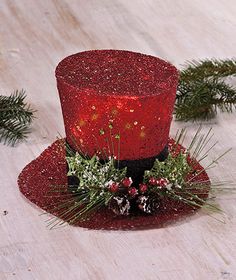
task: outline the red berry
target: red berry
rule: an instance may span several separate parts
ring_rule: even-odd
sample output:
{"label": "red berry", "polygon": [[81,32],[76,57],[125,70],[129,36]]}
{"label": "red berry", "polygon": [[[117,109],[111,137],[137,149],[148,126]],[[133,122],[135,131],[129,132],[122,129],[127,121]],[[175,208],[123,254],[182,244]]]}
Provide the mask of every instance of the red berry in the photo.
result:
{"label": "red berry", "polygon": [[153,186],[157,184],[157,180],[153,177],[152,176],[149,180],[149,184]]}
{"label": "red berry", "polygon": [[145,193],[147,191],[148,187],[146,184],[142,183],[139,184],[139,189],[141,193]]}
{"label": "red berry", "polygon": [[165,178],[161,178],[157,180],[157,185],[161,187],[162,188],[164,188],[168,185],[169,181]]}
{"label": "red berry", "polygon": [[134,197],[134,196],[138,194],[138,192],[136,188],[135,187],[131,187],[128,192],[130,196]]}
{"label": "red berry", "polygon": [[123,185],[123,186],[128,187],[130,187],[133,182],[130,176],[128,179],[126,176],[121,182]]}
{"label": "red berry", "polygon": [[109,190],[112,192],[117,192],[119,188],[119,184],[115,182],[114,181],[111,185],[110,183]]}

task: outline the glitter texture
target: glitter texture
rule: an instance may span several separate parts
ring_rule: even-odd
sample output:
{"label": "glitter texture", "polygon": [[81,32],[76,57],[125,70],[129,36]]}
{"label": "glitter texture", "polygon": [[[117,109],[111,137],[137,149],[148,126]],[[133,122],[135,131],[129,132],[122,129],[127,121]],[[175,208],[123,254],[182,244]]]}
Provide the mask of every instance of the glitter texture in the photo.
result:
{"label": "glitter texture", "polygon": [[[60,218],[60,212],[55,208],[62,204],[66,194],[67,199],[71,194],[67,192],[67,171],[65,155],[64,140],[58,140],[45,150],[40,156],[25,167],[19,176],[18,182],[20,190],[26,198],[44,210]],[[156,228],[163,227],[184,218],[189,215],[195,213],[192,207],[180,202],[175,202],[167,199],[162,201],[164,210],[154,215],[135,213],[128,217],[120,216],[116,216],[111,210],[104,208],[96,212],[96,214],[90,220],[80,221],[75,225],[91,229],[122,230]],[[189,159],[189,164],[198,172],[203,171],[199,175],[194,178],[193,182],[210,182],[207,173],[204,171],[202,166],[194,159]],[[58,185],[64,185],[64,193],[52,192],[52,186],[56,186]],[[174,142],[173,140],[169,140],[169,146],[170,152]],[[184,150],[182,146],[178,145],[177,154],[180,150]],[[206,198],[207,194],[204,195],[198,194],[199,197]]]}
{"label": "glitter texture", "polygon": [[127,160],[147,158],[159,154],[167,143],[175,98],[178,79],[178,73],[175,67],[169,63],[155,57],[134,52],[117,50],[96,50],[83,52],[70,56],[61,61],[56,69],[57,84],[61,102],[67,140],[72,147],[90,156],[100,152],[100,157],[105,158],[107,154],[112,154],[122,160]]}

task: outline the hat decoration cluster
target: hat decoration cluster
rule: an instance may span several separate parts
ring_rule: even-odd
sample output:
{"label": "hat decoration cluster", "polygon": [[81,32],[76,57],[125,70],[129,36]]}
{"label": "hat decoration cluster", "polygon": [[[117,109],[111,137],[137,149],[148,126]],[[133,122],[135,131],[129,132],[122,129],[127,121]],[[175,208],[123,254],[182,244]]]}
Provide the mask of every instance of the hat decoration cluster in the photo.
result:
{"label": "hat decoration cluster", "polygon": [[51,228],[68,223],[73,225],[81,221],[87,221],[93,218],[97,211],[105,208],[116,216],[158,215],[172,208],[178,213],[183,207],[193,212],[200,208],[204,208],[208,211],[222,211],[214,203],[210,202],[209,191],[217,188],[218,184],[211,183],[206,173],[206,170],[215,166],[219,160],[226,152],[210,162],[204,170],[200,164],[200,162],[208,157],[209,152],[216,144],[208,146],[212,136],[211,129],[205,135],[201,133],[201,128],[200,126],[187,149],[183,147],[182,143],[186,135],[186,131],[184,129],[178,132],[175,139],[169,139],[168,143],[169,153],[166,159],[162,162],[156,159],[151,169],[144,172],[143,181],[135,185],[131,177],[127,177],[127,168],[118,169],[119,160],[111,154],[106,160],[100,159],[97,154],[91,157],[87,157],[81,150],[74,152],[66,142],[62,142],[61,145],[66,145],[67,154],[66,158],[68,169],[68,185],[51,185],[49,193],[60,193],[65,195],[64,199],[58,204],[52,207],[60,212],[60,219],[53,217],[48,220],[48,224]]}

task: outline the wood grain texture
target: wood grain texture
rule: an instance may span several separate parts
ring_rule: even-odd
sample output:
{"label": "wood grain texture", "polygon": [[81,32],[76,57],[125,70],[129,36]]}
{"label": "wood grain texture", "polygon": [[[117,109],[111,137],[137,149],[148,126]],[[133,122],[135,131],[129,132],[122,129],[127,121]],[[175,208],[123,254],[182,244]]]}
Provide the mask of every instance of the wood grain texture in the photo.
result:
{"label": "wood grain texture", "polygon": [[[28,100],[37,111],[37,119],[33,122],[32,133],[28,140],[15,148],[0,145],[0,279],[34,280],[93,279],[124,279],[197,280],[236,279],[236,207],[234,194],[221,196],[216,199],[224,211],[222,215],[214,214],[213,218],[201,212],[188,220],[163,229],[127,232],[112,232],[94,231],[71,227],[65,227],[58,230],[48,230],[44,222],[45,218],[39,215],[42,211],[27,202],[20,194],[17,187],[17,176],[25,165],[37,156],[56,139],[58,133],[64,134],[62,115],[54,75],[54,70],[58,62],[67,55],[88,49],[123,49],[137,51],[155,55],[170,61],[179,67],[187,59],[212,57],[223,58],[235,56],[236,42],[236,7],[235,0],[200,0],[196,1],[182,0],[129,0],[99,0],[46,0],[39,1],[29,0],[0,0],[0,84],[1,94],[9,93],[14,89],[26,88],[28,96]],[[212,125],[219,144],[214,150],[211,157],[222,152],[230,147],[234,148],[220,163],[216,168],[209,171],[210,176],[216,180],[236,181],[236,122],[235,114],[221,114],[216,119],[204,124],[204,131]],[[188,141],[191,137],[199,124],[172,122],[172,135],[179,128],[185,126],[189,128]],[[219,222],[215,217],[224,221]]]}

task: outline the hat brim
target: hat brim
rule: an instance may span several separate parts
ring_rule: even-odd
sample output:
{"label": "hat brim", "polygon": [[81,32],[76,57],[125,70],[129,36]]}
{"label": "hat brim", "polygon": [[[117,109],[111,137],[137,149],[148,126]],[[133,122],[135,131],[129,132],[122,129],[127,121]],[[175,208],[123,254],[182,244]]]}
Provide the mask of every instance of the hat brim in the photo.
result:
{"label": "hat brim", "polygon": [[[43,151],[41,155],[26,166],[19,176],[18,181],[19,188],[22,194],[29,200],[45,211],[56,216],[56,217],[61,218],[61,212],[57,206],[61,204],[65,198],[65,195],[70,197],[70,193],[67,193],[67,175],[66,152],[63,144],[65,139],[61,139],[56,141],[44,151]],[[197,209],[180,202],[172,201],[168,200],[165,204],[165,210],[152,215],[148,214],[138,213],[128,216],[117,216],[110,210],[106,208],[102,208],[87,220],[77,221],[75,225],[76,226],[92,229],[117,230],[141,229],[156,228],[163,227],[180,220],[190,215],[194,214]],[[210,180],[205,170],[197,161],[193,159],[188,162],[192,167],[195,170],[200,174],[194,177],[193,182],[207,182],[208,187],[202,196],[203,198],[207,198],[210,187]],[[54,185],[60,185],[64,187],[64,193],[52,192],[50,188]],[[173,145],[174,140],[170,139],[168,144]]]}

